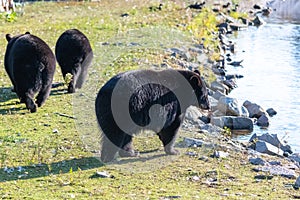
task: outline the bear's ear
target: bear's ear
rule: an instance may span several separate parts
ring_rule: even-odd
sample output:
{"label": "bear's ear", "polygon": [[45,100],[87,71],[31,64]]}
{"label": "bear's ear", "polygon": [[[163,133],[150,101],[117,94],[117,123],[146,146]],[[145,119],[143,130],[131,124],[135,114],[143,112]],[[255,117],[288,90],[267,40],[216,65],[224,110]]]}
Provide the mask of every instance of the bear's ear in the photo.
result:
{"label": "bear's ear", "polygon": [[200,71],[196,69],[195,71],[194,69],[194,73],[198,74],[200,76],[201,75]]}
{"label": "bear's ear", "polygon": [[27,31],[25,34],[29,34],[31,33]]}
{"label": "bear's ear", "polygon": [[8,43],[12,38],[11,34],[6,34],[6,39]]}
{"label": "bear's ear", "polygon": [[192,77],[191,75],[190,82],[192,86],[201,86],[202,84],[202,83],[199,76],[193,75]]}

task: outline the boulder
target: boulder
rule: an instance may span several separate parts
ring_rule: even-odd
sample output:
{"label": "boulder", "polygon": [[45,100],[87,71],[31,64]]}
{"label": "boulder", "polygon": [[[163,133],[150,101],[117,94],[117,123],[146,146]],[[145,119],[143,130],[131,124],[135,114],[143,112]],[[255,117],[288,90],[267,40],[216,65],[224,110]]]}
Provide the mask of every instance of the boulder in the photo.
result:
{"label": "boulder", "polygon": [[263,127],[268,127],[269,125],[269,115],[266,113],[265,113],[259,117],[257,121],[257,125]]}
{"label": "boulder", "polygon": [[260,106],[256,104],[249,101],[245,101],[243,104],[244,107],[246,107],[249,113],[249,117],[251,118],[255,117],[253,118],[258,118],[265,113],[267,112]]}
{"label": "boulder", "polygon": [[186,110],[185,119],[192,121],[199,121],[199,120],[202,115],[202,114],[197,107],[193,106],[191,106]]}
{"label": "boulder", "polygon": [[226,95],[225,95],[219,91],[215,91],[217,92],[213,92],[215,93],[211,96],[215,99],[218,100],[222,97],[226,97]]}
{"label": "boulder", "polygon": [[218,100],[217,101],[214,97],[213,98],[214,94],[218,92],[218,93],[223,94],[218,91],[216,92],[214,93],[213,96],[208,96],[209,102],[210,102],[211,110],[212,111],[213,111],[217,110]]}
{"label": "boulder", "polygon": [[238,102],[237,99],[224,96],[219,99],[217,107],[219,111],[225,114],[225,115],[234,116],[239,116],[241,112],[239,108]]}
{"label": "boulder", "polygon": [[214,91],[219,91],[224,94],[228,94],[229,90],[229,88],[225,85],[224,84],[217,81],[213,81],[210,86],[210,88]]}
{"label": "boulder", "polygon": [[246,117],[225,116],[224,116],[222,117],[212,117],[211,120],[211,124],[215,125],[222,128],[226,127],[231,129],[232,130],[253,130],[253,121],[250,119]]}
{"label": "boulder", "polygon": [[249,140],[249,142],[254,142],[255,144],[255,140],[262,141],[266,142],[276,147],[276,148],[280,148],[283,152],[287,152],[291,154],[292,154],[292,151],[290,145],[284,144],[283,143],[278,137],[277,134],[271,134],[267,133],[260,136],[257,136],[256,132],[255,134],[253,134]]}
{"label": "boulder", "polygon": [[279,148],[271,144],[264,141],[260,141],[260,140],[255,143],[255,150],[258,152],[267,154],[272,155],[278,155],[283,156],[283,151]]}
{"label": "boulder", "polygon": [[231,116],[241,116],[248,117],[249,115],[247,110],[243,106],[241,107],[238,102],[237,99],[225,96],[221,96],[218,102],[217,109],[222,113],[224,113],[224,115]]}
{"label": "boulder", "polygon": [[265,111],[270,115],[268,116],[272,117],[277,114],[277,110],[276,112],[273,108],[270,108]]}

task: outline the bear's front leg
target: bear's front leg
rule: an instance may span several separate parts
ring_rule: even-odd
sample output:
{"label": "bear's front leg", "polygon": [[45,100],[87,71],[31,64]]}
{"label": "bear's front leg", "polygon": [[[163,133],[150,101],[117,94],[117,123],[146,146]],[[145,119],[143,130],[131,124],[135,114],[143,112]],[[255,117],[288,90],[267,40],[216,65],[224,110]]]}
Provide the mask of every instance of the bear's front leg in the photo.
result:
{"label": "bear's front leg", "polygon": [[174,146],[176,139],[177,134],[179,129],[181,125],[182,119],[179,115],[170,126],[163,129],[158,133],[158,135],[164,146],[164,150],[166,154],[171,155],[177,155],[181,153],[178,150],[174,149]]}

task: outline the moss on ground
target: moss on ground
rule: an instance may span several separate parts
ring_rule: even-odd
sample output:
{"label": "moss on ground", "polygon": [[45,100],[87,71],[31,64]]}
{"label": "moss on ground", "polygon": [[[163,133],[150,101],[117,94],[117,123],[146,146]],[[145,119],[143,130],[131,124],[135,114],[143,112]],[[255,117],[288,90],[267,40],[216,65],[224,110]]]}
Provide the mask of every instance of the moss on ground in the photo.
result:
{"label": "moss on ground", "polygon": [[[95,119],[93,112],[93,103],[96,92],[107,79],[121,71],[159,65],[168,57],[163,50],[168,47],[188,45],[195,41],[189,31],[203,28],[196,26],[202,15],[197,11],[188,10],[183,1],[164,1],[163,10],[157,9],[159,1],[129,1],[105,0],[98,2],[40,2],[26,5],[22,11],[23,16],[18,16],[15,22],[1,21],[0,31],[2,35],[0,42],[0,50],[3,59],[6,46],[5,33],[18,34],[28,31],[44,39],[53,50],[56,40],[63,31],[70,28],[78,28],[88,36],[93,47],[95,56],[86,86],[91,87],[74,95],[66,94],[66,87],[62,86],[53,89],[45,105],[32,114],[19,102],[15,94],[11,92],[11,84],[3,66],[0,70],[0,199],[7,199],[129,199],[288,199],[300,194],[289,186],[295,181],[280,177],[258,181],[254,179],[255,174],[247,162],[247,154],[233,151],[227,159],[218,159],[209,157],[212,153],[212,149],[191,148],[193,149],[180,148],[183,156],[165,157],[159,139],[153,135],[147,136],[141,135],[134,140],[137,147],[142,153],[151,152],[156,159],[150,164],[146,162],[153,157],[145,158],[142,162],[128,159],[116,164],[104,166],[94,157],[97,146]],[[197,40],[202,37],[213,37],[207,31],[207,26],[214,27],[215,19],[214,14],[207,10],[209,21],[205,21],[203,31],[204,35],[193,33]],[[96,171],[107,171],[113,178],[92,178]],[[54,82],[64,82],[58,65]],[[195,152],[198,156],[186,156],[184,152]],[[136,173],[129,167],[135,167],[144,171]],[[185,133],[182,129],[181,136],[194,133]],[[199,160],[200,156],[207,156],[207,159]],[[130,16],[120,17],[126,13]]]}

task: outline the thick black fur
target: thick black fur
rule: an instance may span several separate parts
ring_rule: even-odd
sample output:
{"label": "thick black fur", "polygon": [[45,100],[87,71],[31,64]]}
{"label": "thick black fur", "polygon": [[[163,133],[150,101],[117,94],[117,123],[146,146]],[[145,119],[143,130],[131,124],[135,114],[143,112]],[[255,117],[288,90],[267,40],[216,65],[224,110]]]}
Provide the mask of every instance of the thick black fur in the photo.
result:
{"label": "thick black fur", "polygon": [[74,93],[77,88],[81,88],[86,78],[89,66],[90,66],[93,58],[93,52],[89,41],[87,37],[83,33],[76,29],[70,29],[66,31],[58,38],[55,49],[56,58],[61,68],[64,79],[68,73],[72,75],[72,78],[68,86],[68,93]]}
{"label": "thick black fur", "polygon": [[[27,32],[24,34],[18,35],[13,37],[9,34],[6,35],[6,39],[8,42],[5,55],[4,62],[5,68],[14,87],[14,90],[17,94],[19,98],[21,103],[25,103],[27,108],[32,112],[36,112],[37,108],[43,105],[48,97],[50,93],[53,77],[55,72],[56,62],[54,54],[46,43],[38,37]],[[37,92],[36,102],[34,102],[34,97]]]}
{"label": "thick black fur", "polygon": [[[132,135],[146,128],[155,131],[164,145],[164,149],[166,153],[172,155],[180,153],[174,148],[174,144],[178,130],[184,118],[185,112],[188,106],[195,105],[206,110],[210,108],[207,91],[205,84],[202,80],[198,71],[194,72],[186,70],[170,70],[161,71],[145,70],[130,71],[116,75],[109,80],[100,90],[96,99],[95,109],[98,122],[103,133],[102,143],[101,158],[103,162],[108,162],[114,159],[116,153],[119,152],[120,156],[136,156],[136,152],[133,150],[132,141]],[[120,106],[120,110],[117,114],[119,119],[126,117],[122,109],[129,109],[130,116],[137,126],[128,125],[125,130],[131,130],[126,132],[118,126],[113,114],[112,106],[116,106],[117,110]],[[183,92],[185,100],[188,100],[186,107],[183,107],[178,99],[175,95],[176,91]],[[189,84],[190,91],[184,90],[181,82],[174,77],[174,72],[184,77],[183,79],[186,84]],[[128,102],[122,98],[124,91],[134,91],[130,97]],[[114,93],[119,100],[117,105],[112,105],[112,97]],[[149,114],[150,108],[152,109],[154,105],[159,105],[162,107],[153,110]],[[157,121],[158,123],[151,123],[150,118]],[[156,83],[150,83],[155,77]],[[165,121],[163,125],[159,125],[160,121]],[[118,92],[114,90],[118,84]],[[167,84],[172,88],[166,88]],[[150,124],[151,126],[145,127]],[[152,77],[150,81],[149,77]]]}

